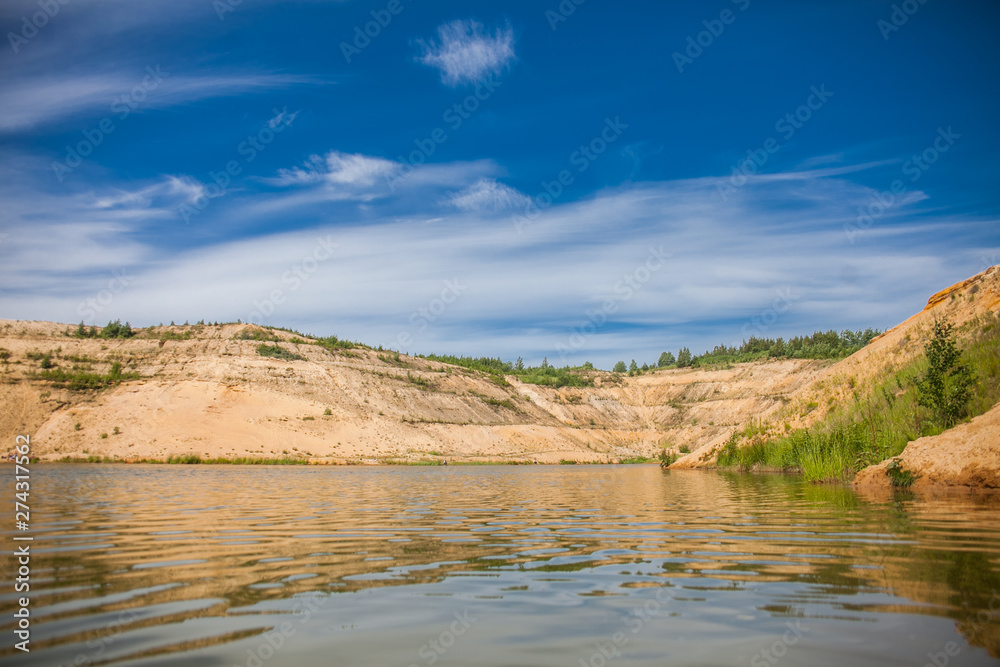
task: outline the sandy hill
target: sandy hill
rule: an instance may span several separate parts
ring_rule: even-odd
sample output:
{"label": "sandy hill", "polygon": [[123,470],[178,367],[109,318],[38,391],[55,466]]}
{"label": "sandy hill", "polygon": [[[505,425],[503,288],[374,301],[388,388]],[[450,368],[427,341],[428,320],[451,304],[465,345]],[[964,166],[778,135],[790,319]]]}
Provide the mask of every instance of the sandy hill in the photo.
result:
{"label": "sandy hill", "polygon": [[[0,321],[0,346],[10,354],[3,364],[0,399],[7,408],[1,427],[5,434],[34,433],[35,452],[44,458],[102,456],[124,458],[160,458],[191,453],[204,457],[269,457],[287,455],[336,462],[394,459],[411,460],[434,458],[555,462],[560,460],[607,461],[657,454],[663,446],[696,449],[706,442],[722,442],[737,424],[782,406],[792,393],[823,374],[829,362],[794,360],[739,365],[727,370],[673,369],[631,378],[594,371],[595,387],[558,389],[519,383],[514,377],[499,385],[488,375],[427,360],[363,349],[328,350],[279,331],[280,345],[306,359],[286,361],[258,355],[259,341],[234,339],[249,327],[236,325],[155,328],[128,340],[80,339],[65,335],[76,327],[59,323]],[[70,391],[33,378],[48,351],[57,367],[106,374],[116,361],[140,377],[100,391]],[[188,340],[160,340],[164,334],[178,337],[190,332]]]}
{"label": "sandy hill", "polygon": [[[928,309],[881,336],[863,350],[843,361],[775,360],[715,369],[668,369],[633,377],[593,371],[594,387],[560,389],[519,383],[513,376],[499,382],[484,374],[428,360],[365,349],[328,349],[290,333],[269,330],[284,348],[305,359],[283,360],[258,355],[260,341],[239,339],[256,328],[240,324],[155,327],[128,339],[74,338],[75,325],[0,320],[0,401],[4,406],[0,429],[11,443],[13,433],[33,433],[34,452],[45,459],[97,456],[132,460],[194,454],[204,457],[302,457],[317,462],[448,459],[556,462],[560,460],[611,461],[656,454],[663,448],[693,451],[676,465],[705,465],[733,430],[754,419],[780,419],[799,426],[821,418],[827,407],[849,395],[849,386],[920,353],[933,316],[944,313],[958,324],[1000,308],[1000,271],[997,267],[932,297]],[[101,390],[75,391],[38,378],[43,363],[68,372],[107,374],[115,363],[137,377]]]}
{"label": "sandy hill", "polygon": [[[865,393],[882,380],[923,354],[925,343],[929,340],[935,319],[945,319],[954,325],[960,340],[973,325],[997,320],[1000,315],[1000,266],[994,266],[975,276],[932,295],[923,310],[875,339],[866,347],[847,358],[829,366],[816,378],[787,395],[787,405],[761,417],[761,421],[786,424],[792,428],[809,426],[822,420],[834,407],[854,400],[855,392]],[[1000,482],[1000,414],[995,410],[975,421],[976,442],[984,446],[963,448],[961,453],[946,453],[941,449],[938,456],[950,462],[938,461],[938,473],[930,474],[928,451],[933,442],[939,449],[961,438],[971,425],[962,425],[939,436],[924,438],[910,444],[918,447],[912,451],[909,446],[902,457],[904,463],[910,462],[909,469],[922,474],[922,480],[917,486],[935,484],[982,486],[982,480],[990,478],[985,471],[991,469],[997,473],[992,477]],[[676,463],[674,467],[697,467],[713,461],[717,442],[706,443]],[[884,470],[880,469],[878,474],[867,473],[864,477],[870,485],[877,476],[883,484]]]}

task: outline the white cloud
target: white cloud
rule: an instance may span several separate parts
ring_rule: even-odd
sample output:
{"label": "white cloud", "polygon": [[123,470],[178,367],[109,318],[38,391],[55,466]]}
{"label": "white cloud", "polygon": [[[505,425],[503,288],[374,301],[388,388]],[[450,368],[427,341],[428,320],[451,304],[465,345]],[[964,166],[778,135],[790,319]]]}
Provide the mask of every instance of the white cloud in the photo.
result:
{"label": "white cloud", "polygon": [[335,150],[329,152],[324,156],[313,155],[302,166],[289,169],[279,169],[276,177],[262,180],[268,183],[282,187],[308,185],[320,185],[324,187],[323,199],[355,199],[367,201],[387,194],[389,180],[401,169],[399,163],[379,157],[345,153]]}
{"label": "white cloud", "polygon": [[[100,194],[38,196],[17,184],[0,184],[6,238],[0,248],[0,316],[79,322],[78,303],[107,284],[112,269],[126,268],[135,279],[99,317],[143,324],[174,320],[247,318],[276,289],[285,296],[267,322],[399,347],[401,332],[413,337],[404,350],[498,355],[564,363],[556,348],[609,299],[617,299],[618,308],[568,363],[588,360],[607,368],[620,358],[654,361],[659,352],[685,345],[698,353],[719,343],[739,343],[746,322],[770,308],[782,289],[797,296],[763,335],[786,336],[830,328],[889,327],[920,310],[930,294],[980,270],[983,230],[996,229],[996,220],[953,220],[913,202],[896,206],[851,245],[842,228],[871,197],[871,189],[838,177],[755,180],[722,202],[713,178],[634,184],[547,208],[518,234],[510,218],[496,215],[488,202],[505,191],[485,166],[461,187],[413,186],[411,208],[403,210],[396,200],[366,201],[364,216],[298,217],[292,205],[273,194],[233,193],[233,202],[213,207],[204,230],[245,224],[247,208],[274,203],[269,217],[288,221],[292,231],[161,250],[146,225],[164,231],[177,222],[175,205],[196,193],[196,185],[180,176]],[[308,162],[300,194],[374,186],[389,161],[337,152]],[[616,286],[643,265],[651,246],[671,254],[667,263],[627,300]],[[447,279],[468,287],[422,331],[415,331],[410,316],[439,296]],[[328,235],[338,248],[301,282],[286,280]],[[440,197],[448,191],[468,194],[468,207],[439,208]],[[967,242],[941,248],[942,232]],[[440,164],[456,180],[463,170]],[[293,229],[307,220],[311,229]]]}
{"label": "white cloud", "polygon": [[531,201],[527,196],[515,189],[491,179],[482,179],[467,188],[450,196],[448,202],[459,209],[471,211],[492,211],[497,212],[508,209],[525,206]]}
{"label": "white cloud", "polygon": [[92,206],[97,209],[124,209],[134,213],[137,209],[146,209],[163,200],[170,200],[176,203],[192,203],[205,194],[205,187],[199,182],[187,176],[167,175],[160,181],[139,189],[130,191],[122,190],[115,190],[111,193],[95,198]]}
{"label": "white cloud", "polygon": [[483,25],[473,20],[456,20],[437,27],[438,40],[429,42],[418,41],[424,52],[418,61],[441,70],[442,83],[452,86],[475,82],[486,76],[500,74],[515,59],[513,30],[509,25],[496,29],[492,35],[487,33]]}
{"label": "white cloud", "polygon": [[[0,107],[0,132],[20,131],[79,115],[118,118],[126,107],[132,112],[166,107],[198,100],[257,92],[264,92],[299,84],[318,83],[309,77],[266,74],[240,74],[191,77],[152,67],[133,71],[118,71],[101,75],[26,77],[0,85],[0,93],[6,102]],[[127,107],[120,103],[123,96],[132,102]]]}

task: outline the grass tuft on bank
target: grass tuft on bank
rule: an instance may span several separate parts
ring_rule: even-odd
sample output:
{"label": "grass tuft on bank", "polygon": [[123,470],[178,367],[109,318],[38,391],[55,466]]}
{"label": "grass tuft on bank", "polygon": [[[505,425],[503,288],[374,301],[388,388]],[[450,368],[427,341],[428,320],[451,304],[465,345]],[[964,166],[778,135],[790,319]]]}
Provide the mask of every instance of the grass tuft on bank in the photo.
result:
{"label": "grass tuft on bank", "polygon": [[[926,354],[896,371],[889,373],[865,392],[860,388],[855,389],[852,402],[831,413],[826,420],[807,429],[781,432],[774,423],[754,422],[734,433],[720,452],[716,462],[719,467],[745,470],[799,471],[809,481],[847,481],[861,469],[899,455],[910,441],[926,436],[937,435],[955,423],[945,410],[937,409],[928,388],[936,376]],[[983,414],[1000,401],[1000,316],[984,315],[969,323],[959,331],[963,344],[951,370],[945,372],[938,392],[946,398],[961,392],[962,373],[958,368],[963,365],[971,374],[968,399],[957,413],[962,420]],[[951,337],[951,331],[936,328],[936,335],[924,350],[930,351],[935,340]],[[899,471],[894,479],[898,486],[908,486],[904,471]]]}

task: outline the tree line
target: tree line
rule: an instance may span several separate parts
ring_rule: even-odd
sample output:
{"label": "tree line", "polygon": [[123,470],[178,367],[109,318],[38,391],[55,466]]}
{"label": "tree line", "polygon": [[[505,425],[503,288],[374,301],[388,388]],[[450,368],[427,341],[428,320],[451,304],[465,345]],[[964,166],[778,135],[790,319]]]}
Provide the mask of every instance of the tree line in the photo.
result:
{"label": "tree line", "polygon": [[797,358],[806,359],[838,359],[846,357],[865,347],[883,331],[869,328],[864,330],[818,331],[806,336],[796,336],[786,340],[780,337],[775,339],[752,337],[737,346],[718,345],[701,355],[693,355],[688,347],[681,347],[676,356],[670,351],[662,352],[655,365],[644,363],[640,367],[634,359],[627,367],[624,361],[616,362],[613,372],[635,374],[645,371],[672,367],[679,368],[704,366],[716,364],[739,363],[767,359]]}

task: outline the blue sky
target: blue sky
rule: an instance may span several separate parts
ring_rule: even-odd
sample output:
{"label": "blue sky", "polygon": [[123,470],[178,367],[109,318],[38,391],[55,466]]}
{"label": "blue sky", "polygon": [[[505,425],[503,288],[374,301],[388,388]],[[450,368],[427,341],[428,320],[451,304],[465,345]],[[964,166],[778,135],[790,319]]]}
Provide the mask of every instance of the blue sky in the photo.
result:
{"label": "blue sky", "polygon": [[653,362],[662,351],[737,343],[751,335],[788,336],[831,328],[891,327],[922,308],[930,294],[999,262],[1000,95],[1000,7],[994,1],[790,2],[751,0],[700,2],[500,2],[180,0],[170,3],[135,0],[13,0],[0,9],[0,317],[102,324],[117,317],[139,325],[199,319],[256,321],[413,352],[470,354],[609,367],[619,359]]}

